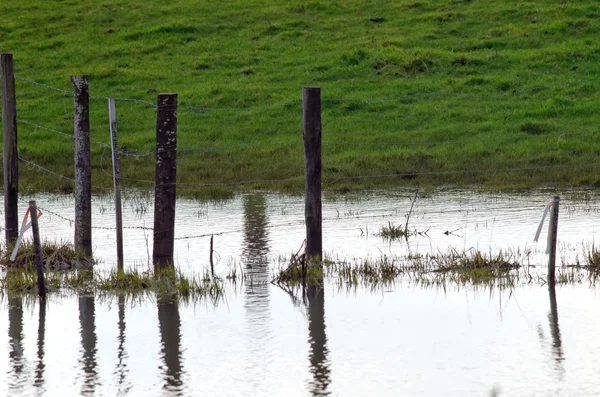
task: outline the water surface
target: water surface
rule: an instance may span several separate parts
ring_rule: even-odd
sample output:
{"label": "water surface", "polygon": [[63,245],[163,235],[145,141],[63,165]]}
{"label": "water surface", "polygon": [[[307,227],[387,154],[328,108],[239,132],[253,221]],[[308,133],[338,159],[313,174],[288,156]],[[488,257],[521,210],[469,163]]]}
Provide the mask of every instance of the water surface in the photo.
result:
{"label": "water surface", "polygon": [[[191,272],[208,266],[209,234],[214,233],[219,271],[226,271],[233,260],[250,274],[239,287],[227,289],[225,301],[215,306],[208,302],[168,303],[156,299],[130,300],[117,296],[110,299],[83,295],[50,295],[46,302],[20,296],[4,296],[0,304],[0,358],[0,395],[49,396],[77,395],[120,396],[272,395],[301,396],[398,396],[486,396],[494,389],[507,396],[594,395],[598,389],[600,313],[597,288],[584,284],[568,285],[551,290],[536,283],[503,290],[450,285],[424,289],[405,280],[379,290],[341,289],[329,282],[322,290],[310,289],[304,302],[269,284],[272,258],[298,251],[304,236],[302,220],[304,207],[301,198],[255,193],[220,203],[205,203],[189,200],[178,201],[175,256],[180,267]],[[410,191],[351,200],[340,199],[324,201],[324,246],[329,255],[346,258],[360,258],[475,247],[486,252],[531,250],[530,263],[545,265],[545,243],[532,241],[545,204],[553,197],[542,193],[525,196],[488,195],[454,192],[436,194],[418,199],[409,221],[409,229],[423,232],[406,240],[389,243],[374,235],[387,223],[403,224],[410,205]],[[563,258],[570,260],[594,240],[597,211],[594,200],[577,201],[564,197],[558,233]],[[45,212],[39,224],[45,238],[72,239],[72,199],[60,196],[35,197]],[[94,255],[102,260],[100,267],[113,267],[116,260],[111,200],[94,199]],[[145,265],[151,248],[151,230],[125,229],[126,266]],[[151,226],[151,202],[146,213],[135,212],[141,203],[125,200],[125,226]]]}

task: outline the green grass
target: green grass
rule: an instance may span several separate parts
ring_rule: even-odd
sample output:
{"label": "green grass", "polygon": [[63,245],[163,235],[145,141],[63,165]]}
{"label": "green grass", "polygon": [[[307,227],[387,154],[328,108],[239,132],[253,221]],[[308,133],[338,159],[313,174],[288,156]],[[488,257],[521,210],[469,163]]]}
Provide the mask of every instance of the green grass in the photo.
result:
{"label": "green grass", "polygon": [[402,238],[406,238],[409,236],[409,232],[400,225],[396,226],[389,222],[388,221],[388,225],[384,225],[380,230],[378,235],[384,239],[392,241]]}
{"label": "green grass", "polygon": [[[80,270],[46,271],[45,276],[46,290],[51,293],[60,292],[80,292],[101,296],[111,296],[120,294],[134,298],[138,298],[148,295],[158,296],[163,301],[172,301],[177,300],[192,301],[209,300],[216,304],[223,299],[224,295],[223,283],[220,279],[211,277],[207,272],[201,275],[184,275],[178,270],[169,269],[155,272],[132,269],[120,272],[116,271],[101,271],[89,269]],[[9,294],[37,294],[37,273],[32,266],[19,269],[13,269],[0,273],[0,290]]]}
{"label": "green grass", "polygon": [[[93,260],[86,257],[85,253],[81,251],[76,251],[72,243],[64,241],[59,242],[53,241],[43,241],[41,245],[42,262],[45,269],[54,270],[61,270],[89,268],[93,265]],[[19,247],[14,261],[10,260],[11,255],[14,248],[14,243],[5,248],[3,246],[0,255],[0,268],[15,269],[22,269],[27,267],[31,267],[35,259],[34,245],[32,239],[24,239]]]}
{"label": "green grass", "polygon": [[[390,287],[400,282],[423,286],[435,286],[446,287],[452,285],[464,286],[512,288],[517,284],[547,284],[546,266],[524,265],[528,260],[529,253],[500,252],[492,255],[474,249],[463,251],[451,249],[445,253],[409,255],[405,256],[383,255],[379,258],[368,258],[348,260],[325,259],[321,266],[307,267],[306,284],[322,285],[325,280],[341,288],[352,288],[361,287],[377,290]],[[566,284],[588,282],[595,286],[600,280],[600,267],[598,260],[600,252],[596,246],[582,250],[581,256],[577,256],[572,263],[562,264],[556,267],[556,284]],[[292,290],[296,289],[304,284],[300,267],[292,268],[284,261],[280,261],[279,267],[274,273],[273,284]]]}
{"label": "green grass", "polygon": [[[221,2],[110,0],[89,3],[33,1],[1,3],[0,50],[14,53],[16,75],[70,91],[69,75],[89,73],[91,96],[137,98],[155,103],[157,92],[177,92],[181,105],[223,110],[200,111],[180,108],[178,124],[178,148],[183,149],[218,147],[222,149],[178,153],[178,193],[206,197],[225,197],[240,189],[259,188],[299,193],[303,185],[303,156],[301,122],[301,87],[312,85],[323,89],[323,186],[333,192],[404,185],[453,185],[508,189],[548,186],[600,186],[596,167],[575,165],[597,163],[600,150],[597,130],[600,104],[600,46],[595,39],[600,32],[600,5],[592,0],[573,2],[541,1],[503,2],[427,0],[381,1],[225,1]],[[62,131],[72,132],[72,96],[17,79],[18,118]],[[58,173],[73,177],[73,151],[71,139],[19,122],[19,154]],[[123,151],[144,153],[154,149],[155,109],[145,104],[117,100],[119,143]],[[153,156],[121,158],[123,186],[152,188],[154,176]],[[20,163],[21,190],[73,191],[73,184]],[[111,188],[110,149],[92,144],[93,182],[97,188]],[[106,98],[91,98],[92,139],[109,143]],[[256,181],[241,185],[220,185],[241,181]]]}

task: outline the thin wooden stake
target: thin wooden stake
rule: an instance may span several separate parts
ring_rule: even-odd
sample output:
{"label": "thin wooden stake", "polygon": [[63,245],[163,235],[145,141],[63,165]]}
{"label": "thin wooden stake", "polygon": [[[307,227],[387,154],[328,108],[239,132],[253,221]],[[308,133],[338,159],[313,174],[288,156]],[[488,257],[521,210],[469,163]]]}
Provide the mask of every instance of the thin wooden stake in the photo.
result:
{"label": "thin wooden stake", "polygon": [[123,245],[122,209],[121,198],[120,176],[119,159],[117,139],[117,127],[115,102],[114,98],[109,98],[108,101],[109,112],[110,130],[112,145],[113,176],[114,184],[116,220],[117,257],[118,269],[120,272],[124,270]]}
{"label": "thin wooden stake", "polygon": [[321,115],[321,105],[320,88],[316,87],[304,87],[302,95],[303,101],[303,132],[305,163],[305,211],[306,233],[306,246],[305,255],[309,265],[318,264],[322,258],[322,212],[321,189],[321,170],[322,166],[321,151],[321,138],[322,134]]}
{"label": "thin wooden stake", "polygon": [[33,200],[29,202],[29,208],[30,212],[33,236],[34,249],[36,270],[37,270],[37,277],[38,293],[40,297],[45,297],[46,293],[44,276],[43,261],[41,251],[41,245],[39,233],[38,216],[36,202]]}
{"label": "thin wooden stake", "polygon": [[177,94],[159,94],[158,99],[156,133],[156,159],[154,225],[153,264],[159,268],[174,267],[173,259],[174,245],[175,212],[176,196],[176,151],[177,141],[176,137],[177,127]]}
{"label": "thin wooden stake", "polygon": [[214,280],[214,273],[213,254],[213,239],[214,235],[211,235],[210,244],[210,255],[209,260],[210,258],[211,273]]}
{"label": "thin wooden stake", "polygon": [[551,244],[549,256],[548,275],[548,283],[554,285],[555,281],[556,256],[557,242],[558,221],[559,213],[559,203],[560,199],[559,196],[555,196],[553,200],[552,209],[553,209],[552,213],[551,226]]}
{"label": "thin wooden stake", "polygon": [[76,250],[82,250],[88,258],[92,256],[92,224],[91,201],[91,167],[90,144],[89,105],[88,75],[79,75],[70,77],[74,87],[74,121],[75,165],[75,246]]}
{"label": "thin wooden stake", "polygon": [[6,242],[16,242],[19,230],[18,207],[18,162],[17,139],[17,125],[16,102],[13,62],[13,57],[11,53],[2,53],[0,56],[2,79],[2,123],[3,145],[3,168],[4,190],[5,232],[5,236]]}

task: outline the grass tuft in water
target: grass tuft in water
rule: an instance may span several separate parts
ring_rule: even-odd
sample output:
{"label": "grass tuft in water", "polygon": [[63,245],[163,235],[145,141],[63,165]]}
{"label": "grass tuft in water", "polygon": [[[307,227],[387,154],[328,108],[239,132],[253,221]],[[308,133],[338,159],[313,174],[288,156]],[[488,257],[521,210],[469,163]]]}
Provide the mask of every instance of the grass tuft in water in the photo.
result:
{"label": "grass tuft in water", "polygon": [[[87,257],[84,252],[75,250],[72,243],[63,241],[57,242],[44,241],[41,248],[43,265],[45,269],[58,270],[90,268],[93,264],[93,260]],[[32,240],[24,240],[19,247],[14,262],[10,258],[15,244],[9,244],[2,252],[0,259],[0,268],[15,269],[24,269],[33,266],[35,257],[34,246]]]}
{"label": "grass tuft in water", "polygon": [[[178,269],[168,269],[155,272],[151,271],[143,271],[135,268],[124,271],[95,271],[91,269],[65,270],[46,271],[45,275],[47,292],[68,291],[104,296],[123,294],[133,297],[142,297],[149,294],[155,294],[163,301],[175,301],[180,299],[185,301],[209,299],[215,303],[221,300],[224,295],[223,282],[218,278],[213,278],[207,271],[203,274],[189,276],[185,275]],[[9,293],[37,293],[37,273],[31,266],[23,269],[10,269],[0,275],[0,289]]]}
{"label": "grass tuft in water", "polygon": [[380,229],[379,236],[383,238],[391,241],[396,240],[402,238],[408,238],[409,234],[408,230],[403,228],[401,225],[397,226],[393,225],[390,221],[387,226],[384,226]]}

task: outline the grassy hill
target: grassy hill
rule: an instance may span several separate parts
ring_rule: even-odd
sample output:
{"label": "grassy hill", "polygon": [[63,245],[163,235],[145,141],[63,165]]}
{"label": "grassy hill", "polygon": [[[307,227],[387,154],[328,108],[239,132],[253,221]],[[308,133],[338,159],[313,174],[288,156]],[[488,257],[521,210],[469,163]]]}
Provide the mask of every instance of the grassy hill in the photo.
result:
{"label": "grassy hill", "polygon": [[[331,191],[419,184],[428,186],[445,184],[508,188],[600,185],[596,164],[600,162],[600,94],[600,4],[592,0],[566,1],[306,1],[143,1],[139,0],[73,1],[26,1],[0,4],[0,51],[14,53],[18,104],[20,156],[66,176],[73,176],[72,140],[42,127],[72,134],[72,99],[69,75],[88,74],[90,79],[92,140],[109,143],[106,97],[134,98],[155,103],[157,92],[179,93],[178,160],[179,193],[204,196],[228,194],[238,189],[259,188],[295,191],[303,187],[303,155],[301,121],[301,88],[310,85],[321,87],[323,102],[323,142],[324,186]],[[147,103],[119,100],[117,104],[119,142],[123,150],[143,154],[154,149],[155,109]],[[151,187],[154,173],[153,155],[124,157],[121,162],[125,187]],[[72,183],[20,163],[21,188],[72,191]],[[95,186],[111,187],[110,150],[94,142],[92,149]],[[68,91],[57,91],[31,81]],[[231,185],[237,181],[263,181]]]}

